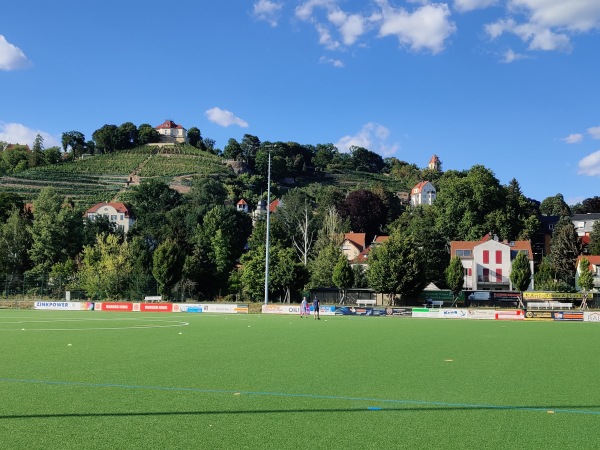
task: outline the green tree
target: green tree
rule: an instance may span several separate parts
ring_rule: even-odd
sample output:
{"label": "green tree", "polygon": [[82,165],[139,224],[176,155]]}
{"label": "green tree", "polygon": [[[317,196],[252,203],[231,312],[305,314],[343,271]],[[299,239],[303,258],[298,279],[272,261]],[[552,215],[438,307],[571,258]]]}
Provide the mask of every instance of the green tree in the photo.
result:
{"label": "green tree", "polygon": [[265,245],[251,249],[249,252],[245,253],[241,259],[241,263],[243,267],[241,277],[241,283],[243,287],[242,292],[248,298],[253,301],[259,301],[264,298],[265,268]]}
{"label": "green tree", "polygon": [[600,255],[600,220],[598,220],[593,224],[592,231],[590,234],[590,239],[588,249],[590,255]]}
{"label": "green tree", "polygon": [[578,236],[574,226],[569,217],[563,216],[555,227],[551,241],[551,259],[554,269],[557,278],[572,286],[576,268],[576,260],[580,252],[580,245]]}
{"label": "green tree", "polygon": [[381,245],[376,246],[369,254],[369,266],[367,272],[370,287],[378,292],[387,293],[390,304],[397,304],[402,301],[402,296],[416,295],[426,284],[424,267],[425,263],[411,236],[395,232],[388,240]]}
{"label": "green tree", "polygon": [[349,149],[352,156],[352,161],[355,170],[375,173],[379,173],[383,169],[385,165],[382,157],[379,155],[362,147],[357,146],[353,146]]}
{"label": "green tree", "polygon": [[189,145],[193,146],[194,147],[198,147],[199,142],[201,145],[202,141],[202,138],[201,133],[199,128],[195,127],[191,127],[187,132],[187,137]]}
{"label": "green tree", "polygon": [[6,220],[0,227],[0,273],[4,274],[21,275],[31,268],[31,263],[27,251],[31,245],[30,223],[21,209],[13,207]]}
{"label": "green tree", "polygon": [[270,252],[269,291],[282,296],[285,302],[290,302],[292,298],[299,297],[299,293],[308,280],[308,272],[306,267],[299,262],[293,249],[289,248],[274,247]]}
{"label": "green tree", "polygon": [[354,284],[354,273],[350,265],[346,256],[341,254],[333,270],[332,281],[341,292],[340,304],[345,304],[347,290]]}
{"label": "green tree", "polygon": [[171,238],[167,238],[164,242],[161,243],[155,251],[153,257],[153,268],[152,272],[158,284],[160,294],[167,298],[171,298],[176,284],[181,280],[183,267],[185,260],[185,256],[176,241],[172,240]]}
{"label": "green tree", "polygon": [[510,275],[510,279],[513,287],[520,292],[519,301],[519,307],[524,307],[522,299],[523,291],[527,290],[531,282],[532,274],[529,258],[525,252],[519,252],[513,261]]}
{"label": "green tree", "polygon": [[570,216],[571,212],[569,207],[564,200],[563,195],[559,193],[552,197],[548,197],[542,201],[539,208],[541,213],[548,216]]}
{"label": "green tree", "polygon": [[583,309],[587,308],[587,304],[588,296],[589,292],[594,288],[594,277],[592,271],[590,271],[590,261],[584,257],[579,260],[579,274],[578,283],[580,288],[583,292],[583,298],[581,306],[582,310]]}
{"label": "green tree", "polygon": [[334,287],[333,278],[333,270],[338,260],[341,253],[340,247],[330,242],[320,249],[313,259],[309,263],[309,268],[310,278],[309,287],[315,288],[320,287]]}
{"label": "green tree", "polygon": [[131,122],[125,122],[118,127],[117,132],[117,138],[116,149],[128,149],[136,147],[139,145],[139,131],[137,127]]}
{"label": "green tree", "polygon": [[63,151],[67,152],[68,151],[72,152],[75,157],[78,157],[85,152],[85,137],[83,133],[76,131],[70,131],[68,132],[63,132],[61,140]]}
{"label": "green tree", "polygon": [[452,291],[453,295],[453,303],[455,303],[460,293],[464,287],[464,269],[460,256],[455,256],[450,260],[450,264],[446,267],[445,272],[445,278],[448,288]]}
{"label": "green tree", "polygon": [[92,134],[92,138],[96,144],[96,148],[97,152],[102,153],[112,153],[121,145],[121,141],[118,128],[116,125],[106,124],[104,126],[97,130]]}
{"label": "green tree", "polygon": [[[90,298],[105,300],[114,300],[122,298],[128,289],[128,285],[132,271],[132,260],[127,241],[121,242],[118,236],[99,234],[94,245],[85,246],[82,253],[81,267],[79,273],[79,282]],[[55,264],[53,268],[55,272],[60,271]]]}
{"label": "green tree", "polygon": [[240,145],[236,139],[230,138],[227,143],[223,150],[223,158],[227,159],[234,160],[242,159],[243,155],[243,151]]}
{"label": "green tree", "polygon": [[149,124],[145,123],[138,126],[138,141],[139,145],[143,145],[160,142],[160,135],[156,129]]}

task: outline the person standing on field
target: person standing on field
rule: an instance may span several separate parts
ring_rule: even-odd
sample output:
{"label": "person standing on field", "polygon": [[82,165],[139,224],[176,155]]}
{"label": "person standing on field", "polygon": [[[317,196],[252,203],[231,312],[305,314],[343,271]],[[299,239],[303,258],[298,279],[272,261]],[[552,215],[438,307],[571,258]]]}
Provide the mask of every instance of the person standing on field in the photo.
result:
{"label": "person standing on field", "polygon": [[300,317],[302,318],[306,316],[307,316],[308,308],[308,303],[306,297],[304,295],[301,305]]}
{"label": "person standing on field", "polygon": [[315,319],[316,320],[320,320],[320,302],[319,298],[315,295],[313,302],[314,315]]}

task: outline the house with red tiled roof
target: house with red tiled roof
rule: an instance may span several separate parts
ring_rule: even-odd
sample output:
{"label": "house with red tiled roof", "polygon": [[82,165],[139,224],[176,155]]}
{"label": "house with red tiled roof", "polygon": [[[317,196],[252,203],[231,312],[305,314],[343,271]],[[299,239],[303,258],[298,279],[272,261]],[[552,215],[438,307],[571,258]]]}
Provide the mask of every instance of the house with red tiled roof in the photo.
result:
{"label": "house with red tiled roof", "polygon": [[422,181],[414,186],[411,191],[411,206],[428,205],[432,205],[436,197],[436,190],[432,183],[428,181]]}
{"label": "house with red tiled roof", "polygon": [[282,202],[278,199],[276,199],[272,201],[269,206],[269,213],[274,213],[277,208],[280,204]]}
{"label": "house with red tiled roof", "polygon": [[344,239],[342,243],[342,253],[346,256],[349,261],[351,261],[358,257],[360,253],[366,249],[366,233],[357,233],[352,232],[344,234]]}
{"label": "house with red tiled roof", "polygon": [[166,120],[163,123],[155,127],[156,131],[160,134],[161,142],[172,143],[187,143],[187,130],[181,125],[177,124],[171,120]]}
{"label": "house with red tiled roof", "polygon": [[580,266],[580,262],[582,258],[587,258],[589,262],[589,270],[593,273],[594,279],[594,287],[593,292],[600,292],[600,256],[596,255],[584,255],[578,257],[576,263],[575,286],[577,290],[581,289],[578,283],[579,278],[581,273]]}
{"label": "house with red tiled roof", "polygon": [[481,290],[510,291],[514,290],[510,278],[512,264],[517,255],[522,252],[528,257],[532,274],[530,289],[533,289],[533,281],[534,265],[532,248],[530,241],[499,241],[497,237],[488,234],[478,241],[452,241],[450,245],[450,257],[460,257],[465,273],[464,290]]}
{"label": "house with red tiled roof", "polygon": [[118,202],[110,202],[108,203],[98,203],[87,210],[84,214],[88,219],[93,220],[100,216],[107,217],[110,222],[115,224],[118,228],[122,229],[124,233],[128,232],[135,222],[135,220],[130,211],[124,203]]}
{"label": "house with red tiled roof", "polygon": [[238,211],[248,213],[248,206],[247,202],[243,199],[240,199],[236,205],[236,208]]}
{"label": "house with red tiled roof", "polygon": [[428,164],[428,168],[433,171],[440,171],[441,167],[441,163],[437,155],[435,153],[431,158]]}

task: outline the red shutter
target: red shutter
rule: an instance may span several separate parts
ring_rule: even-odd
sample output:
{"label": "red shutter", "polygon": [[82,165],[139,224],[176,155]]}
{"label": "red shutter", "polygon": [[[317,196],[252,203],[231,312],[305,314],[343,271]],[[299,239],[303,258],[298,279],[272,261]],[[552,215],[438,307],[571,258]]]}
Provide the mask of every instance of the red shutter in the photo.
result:
{"label": "red shutter", "polygon": [[488,250],[484,250],[483,253],[483,264],[489,264],[489,252]]}
{"label": "red shutter", "polygon": [[496,269],[496,280],[499,284],[500,283],[503,281],[502,278],[502,269]]}
{"label": "red shutter", "polygon": [[468,268],[468,276],[472,276],[472,268]]}
{"label": "red shutter", "polygon": [[500,250],[496,250],[496,264],[502,264],[502,251]]}
{"label": "red shutter", "polygon": [[489,269],[487,268],[483,268],[483,281],[485,282],[489,282]]}

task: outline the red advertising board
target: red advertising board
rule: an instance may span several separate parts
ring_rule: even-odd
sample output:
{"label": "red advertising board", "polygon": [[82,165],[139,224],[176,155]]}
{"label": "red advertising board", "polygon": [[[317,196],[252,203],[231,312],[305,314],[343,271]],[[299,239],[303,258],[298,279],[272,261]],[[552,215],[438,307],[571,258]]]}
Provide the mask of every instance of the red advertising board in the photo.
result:
{"label": "red advertising board", "polygon": [[140,306],[140,312],[173,312],[173,304],[169,303],[142,303],[138,306]]}
{"label": "red advertising board", "polygon": [[96,305],[101,305],[100,310],[105,311],[116,311],[129,312],[133,311],[133,303],[125,302],[103,302],[101,303],[96,303]]}
{"label": "red advertising board", "polygon": [[524,311],[522,310],[497,310],[495,314],[495,320],[524,320]]}

